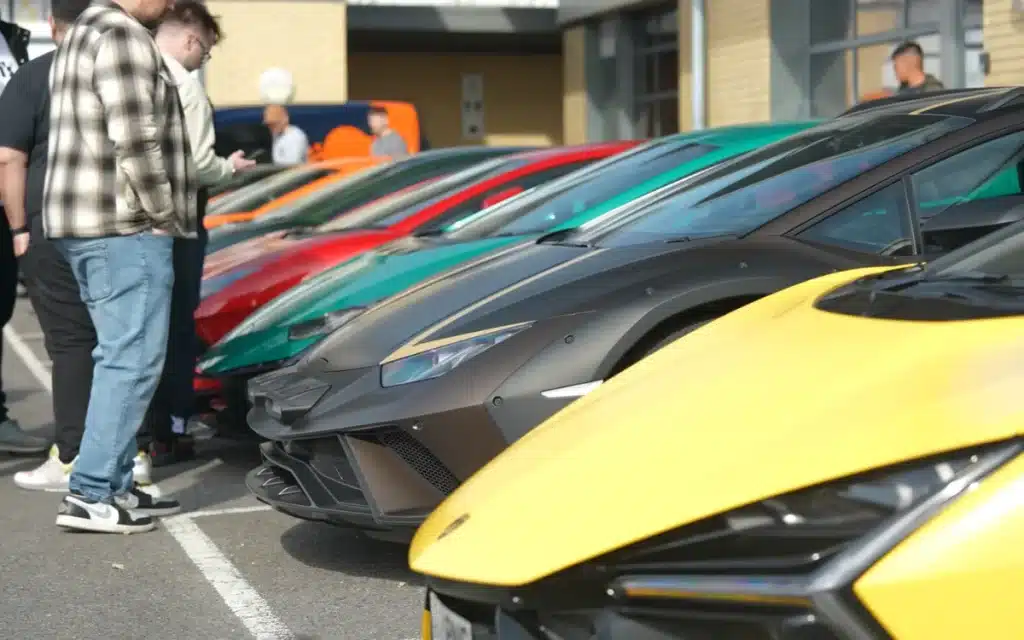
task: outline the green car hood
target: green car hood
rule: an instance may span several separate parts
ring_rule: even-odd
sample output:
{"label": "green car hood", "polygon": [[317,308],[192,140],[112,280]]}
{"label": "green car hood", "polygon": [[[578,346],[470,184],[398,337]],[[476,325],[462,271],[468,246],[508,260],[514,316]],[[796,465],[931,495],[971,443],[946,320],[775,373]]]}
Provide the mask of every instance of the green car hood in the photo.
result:
{"label": "green car hood", "polygon": [[[400,240],[392,248],[369,252],[340,265],[291,289],[252,315],[235,330],[206,352],[198,367],[204,375],[219,376],[271,365],[295,357],[320,340],[323,336],[294,340],[287,335],[291,326],[349,308],[368,306],[479,256],[521,242],[537,238],[539,234],[511,236],[499,236],[404,251]],[[550,228],[550,232],[576,227],[609,213],[624,205],[689,175],[750,150],[778,140],[792,132],[781,126],[776,130],[746,137],[738,136],[714,151],[653,177]],[[800,129],[811,125],[791,125]]]}
{"label": "green car hood", "polygon": [[292,358],[317,341],[319,337],[293,340],[287,335],[291,326],[321,317],[327,313],[353,307],[367,306],[416,284],[447,269],[489,252],[536,236],[487,237],[479,240],[439,246],[408,252],[383,250],[366,253],[313,278],[283,294],[252,316],[237,329],[208,350],[198,365],[204,375],[217,375]]}

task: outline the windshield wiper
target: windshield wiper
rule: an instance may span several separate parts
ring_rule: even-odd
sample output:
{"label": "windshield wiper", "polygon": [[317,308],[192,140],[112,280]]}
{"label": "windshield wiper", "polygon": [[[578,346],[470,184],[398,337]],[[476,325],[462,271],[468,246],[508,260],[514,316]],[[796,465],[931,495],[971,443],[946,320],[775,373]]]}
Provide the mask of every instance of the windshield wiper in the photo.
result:
{"label": "windshield wiper", "polygon": [[573,235],[577,231],[576,227],[557,230],[544,235],[537,239],[536,244],[559,244],[565,246],[569,246],[587,248],[591,247],[586,243],[568,243],[562,241]]}
{"label": "windshield wiper", "polygon": [[315,234],[315,227],[298,227],[289,230],[282,236],[288,238],[301,237]]}
{"label": "windshield wiper", "polygon": [[683,235],[685,236],[679,236],[670,238],[664,241],[665,244],[682,243],[693,241],[693,237]]}
{"label": "windshield wiper", "polygon": [[446,234],[445,229],[441,228],[436,228],[432,229],[429,229],[415,233],[413,236],[417,238],[428,238],[442,236]]}

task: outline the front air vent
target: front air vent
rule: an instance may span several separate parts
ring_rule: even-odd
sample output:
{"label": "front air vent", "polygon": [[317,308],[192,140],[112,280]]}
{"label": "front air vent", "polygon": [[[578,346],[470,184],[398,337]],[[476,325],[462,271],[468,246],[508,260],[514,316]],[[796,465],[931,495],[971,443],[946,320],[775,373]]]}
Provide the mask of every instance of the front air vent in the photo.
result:
{"label": "front air vent", "polygon": [[452,472],[428,449],[414,438],[399,429],[390,429],[373,434],[379,444],[390,449],[427,481],[432,486],[444,495],[449,495],[459,486],[460,482]]}

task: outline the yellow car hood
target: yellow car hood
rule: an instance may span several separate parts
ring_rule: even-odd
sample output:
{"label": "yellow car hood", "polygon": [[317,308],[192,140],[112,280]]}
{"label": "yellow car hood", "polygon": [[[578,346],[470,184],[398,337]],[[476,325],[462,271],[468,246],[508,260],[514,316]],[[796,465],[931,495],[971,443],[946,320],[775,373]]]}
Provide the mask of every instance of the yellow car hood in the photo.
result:
{"label": "yellow car hood", "polygon": [[646,359],[551,418],[473,476],[429,517],[419,530],[409,553],[412,569],[436,577],[501,586],[519,586],[642,539],[739,506],[810,485],[934,453],[1010,437],[1020,432],[1024,409],[1024,318],[950,322],[906,322],[840,315],[813,309],[813,301],[828,290],[879,268],[832,274],[770,296],[716,321]]}

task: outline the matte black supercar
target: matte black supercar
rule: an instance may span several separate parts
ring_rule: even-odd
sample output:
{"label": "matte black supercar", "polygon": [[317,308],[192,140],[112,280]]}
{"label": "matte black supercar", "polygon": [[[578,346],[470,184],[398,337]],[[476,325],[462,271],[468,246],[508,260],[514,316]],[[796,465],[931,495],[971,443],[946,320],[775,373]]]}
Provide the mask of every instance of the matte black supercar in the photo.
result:
{"label": "matte black supercar", "polygon": [[827,272],[864,266],[915,262],[943,253],[1024,217],[1024,108],[1017,89],[990,89],[887,102],[874,109],[861,109],[676,183],[574,231],[558,233],[481,258],[363,311],[318,345],[300,363],[251,380],[249,425],[268,441],[261,446],[265,464],[248,475],[247,484],[259,499],[297,517],[359,527],[374,536],[402,541],[439,501],[491,458],[555,412],[646,355],[695,328],[753,300]]}

